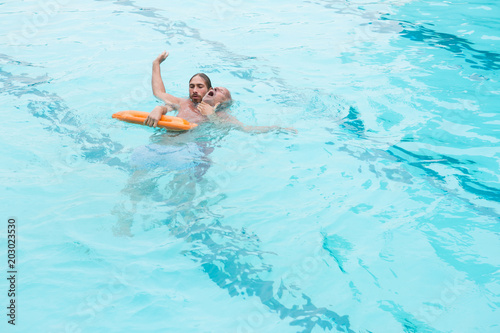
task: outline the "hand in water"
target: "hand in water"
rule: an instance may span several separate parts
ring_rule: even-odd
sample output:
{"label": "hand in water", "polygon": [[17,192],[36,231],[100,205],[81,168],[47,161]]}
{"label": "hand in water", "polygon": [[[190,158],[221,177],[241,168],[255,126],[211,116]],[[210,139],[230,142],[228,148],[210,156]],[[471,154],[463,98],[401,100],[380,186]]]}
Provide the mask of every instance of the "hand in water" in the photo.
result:
{"label": "hand in water", "polygon": [[280,126],[279,131],[287,133],[298,134],[298,132],[295,128],[289,127],[285,128],[281,127]]}
{"label": "hand in water", "polygon": [[160,64],[168,57],[169,53],[165,51],[161,53],[154,61],[154,62],[158,62],[156,63]]}

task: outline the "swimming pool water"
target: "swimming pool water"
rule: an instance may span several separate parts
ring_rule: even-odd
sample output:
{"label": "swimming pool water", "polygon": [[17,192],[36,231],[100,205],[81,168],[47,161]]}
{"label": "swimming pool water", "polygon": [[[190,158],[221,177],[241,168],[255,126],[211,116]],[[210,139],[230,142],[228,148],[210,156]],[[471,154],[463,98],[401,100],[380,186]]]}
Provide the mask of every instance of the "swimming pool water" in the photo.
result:
{"label": "swimming pool water", "polygon": [[[15,328],[2,318],[2,331],[41,332],[499,332],[499,234],[499,132],[500,6],[492,1],[274,1],[219,1],[199,2],[42,0],[38,2],[1,1],[0,64],[2,210],[4,223],[0,228],[3,274],[7,277],[7,218],[17,218],[17,315]],[[206,124],[180,136],[111,119],[113,112],[129,109],[149,111],[158,103],[151,94],[151,61],[165,49],[171,53],[161,68],[167,91],[179,96],[187,95],[187,81],[195,72],[207,72],[214,85],[228,87],[236,101],[230,113],[246,124],[294,127],[298,133],[248,133]],[[1,278],[0,290],[3,309],[9,303],[7,279]]]}

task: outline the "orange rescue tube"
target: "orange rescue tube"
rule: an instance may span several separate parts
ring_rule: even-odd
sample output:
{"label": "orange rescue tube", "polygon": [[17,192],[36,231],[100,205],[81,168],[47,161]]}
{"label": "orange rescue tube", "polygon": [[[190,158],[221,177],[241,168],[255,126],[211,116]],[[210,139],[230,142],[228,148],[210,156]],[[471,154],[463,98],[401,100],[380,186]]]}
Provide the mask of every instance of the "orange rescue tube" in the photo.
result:
{"label": "orange rescue tube", "polygon": [[[178,131],[189,130],[199,125],[190,122],[182,118],[173,116],[169,116],[163,115],[159,121],[157,126],[171,130]],[[125,111],[121,111],[113,114],[112,117],[120,120],[132,123],[139,124],[143,124],[149,114],[148,112],[129,110]]]}

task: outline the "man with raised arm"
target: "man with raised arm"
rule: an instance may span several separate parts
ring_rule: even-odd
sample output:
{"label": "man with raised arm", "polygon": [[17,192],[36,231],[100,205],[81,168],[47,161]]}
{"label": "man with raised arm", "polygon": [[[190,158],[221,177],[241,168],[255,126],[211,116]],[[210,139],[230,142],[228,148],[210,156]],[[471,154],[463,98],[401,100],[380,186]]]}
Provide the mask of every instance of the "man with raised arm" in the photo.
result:
{"label": "man with raised arm", "polygon": [[210,80],[204,73],[195,74],[189,81],[189,99],[182,98],[166,93],[164,85],[161,77],[160,64],[169,56],[168,52],[164,51],[153,61],[152,74],[152,87],[154,96],[164,101],[167,105],[155,107],[144,122],[146,125],[156,127],[158,122],[162,118],[160,117],[168,112],[176,109],[179,111],[177,116],[194,123],[198,123],[206,121],[206,117],[199,112],[196,107],[202,100],[206,93],[212,88]]}
{"label": "man with raised arm", "polygon": [[283,128],[276,126],[247,126],[239,121],[234,117],[223,111],[232,100],[229,90],[223,87],[218,87],[212,88],[210,79],[205,73],[196,73],[189,81],[189,99],[176,97],[170,94],[166,93],[160,70],[160,65],[168,56],[168,52],[164,51],[153,61],[152,78],[152,86],[154,96],[164,101],[165,105],[155,107],[145,120],[144,124],[155,127],[163,115],[170,111],[178,110],[177,116],[193,123],[201,123],[207,121],[211,121],[233,126],[238,129],[249,132],[267,132],[275,130],[282,130],[296,132],[294,129],[287,128]]}

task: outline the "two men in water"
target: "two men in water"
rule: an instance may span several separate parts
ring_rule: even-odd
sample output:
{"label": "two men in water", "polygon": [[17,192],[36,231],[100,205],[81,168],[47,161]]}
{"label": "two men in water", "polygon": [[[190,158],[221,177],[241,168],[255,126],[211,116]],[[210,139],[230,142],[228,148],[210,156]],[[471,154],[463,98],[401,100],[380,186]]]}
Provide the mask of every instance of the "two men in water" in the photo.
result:
{"label": "two men in water", "polygon": [[211,82],[207,75],[200,73],[194,75],[189,82],[189,98],[180,98],[166,93],[162,78],[161,79],[160,65],[168,56],[168,52],[163,52],[153,61],[152,86],[154,95],[166,103],[164,106],[156,106],[145,121],[146,125],[155,127],[162,116],[168,112],[178,109],[178,117],[182,118],[194,123],[200,123],[208,120],[208,116],[213,115],[217,106],[223,103],[229,103],[231,99],[230,91],[223,87],[218,87],[212,88]]}
{"label": "two men in water", "polygon": [[152,82],[153,94],[158,98],[165,102],[165,105],[155,107],[145,120],[144,124],[155,128],[162,115],[174,110],[178,110],[177,116],[194,123],[201,123],[207,120],[230,124],[244,131],[259,132],[266,132],[274,130],[281,130],[296,131],[293,129],[286,129],[275,126],[246,126],[235,118],[223,110],[232,100],[229,90],[223,87],[217,87],[213,88],[210,80],[206,74],[202,73],[195,74],[189,81],[189,98],[180,98],[167,93],[165,89],[161,75],[160,66],[163,61],[169,56],[168,52],[164,51],[153,61],[152,76]]}

